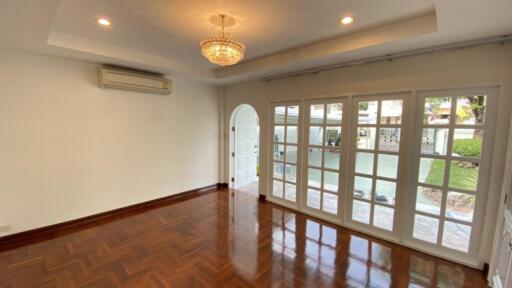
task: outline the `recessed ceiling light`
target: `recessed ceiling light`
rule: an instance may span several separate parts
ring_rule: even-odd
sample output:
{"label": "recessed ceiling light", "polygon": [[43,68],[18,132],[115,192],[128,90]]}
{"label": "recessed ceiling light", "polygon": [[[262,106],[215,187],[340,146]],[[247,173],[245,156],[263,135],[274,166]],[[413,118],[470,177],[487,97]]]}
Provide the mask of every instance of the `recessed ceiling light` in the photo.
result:
{"label": "recessed ceiling light", "polygon": [[346,16],[341,19],[341,23],[345,25],[350,24],[354,21],[354,18],[350,16]]}
{"label": "recessed ceiling light", "polygon": [[98,18],[96,21],[99,25],[108,27],[109,26],[113,25],[112,24],[110,20],[106,18]]}

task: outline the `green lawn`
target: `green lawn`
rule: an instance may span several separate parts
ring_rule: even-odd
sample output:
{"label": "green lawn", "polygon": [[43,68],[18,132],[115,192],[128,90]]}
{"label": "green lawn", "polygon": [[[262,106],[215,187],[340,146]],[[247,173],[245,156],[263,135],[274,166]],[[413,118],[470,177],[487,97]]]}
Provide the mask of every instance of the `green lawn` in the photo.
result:
{"label": "green lawn", "polygon": [[445,166],[445,162],[444,160],[434,159],[432,163],[426,179],[425,183],[442,186],[443,184],[444,172]]}
{"label": "green lawn", "polygon": [[[450,187],[474,191],[476,190],[477,179],[478,177],[478,166],[473,166],[468,168],[459,166],[456,161],[452,161],[450,166],[450,176],[449,185]],[[444,160],[435,159],[432,164],[425,182],[436,185],[442,185],[443,181],[444,173]]]}

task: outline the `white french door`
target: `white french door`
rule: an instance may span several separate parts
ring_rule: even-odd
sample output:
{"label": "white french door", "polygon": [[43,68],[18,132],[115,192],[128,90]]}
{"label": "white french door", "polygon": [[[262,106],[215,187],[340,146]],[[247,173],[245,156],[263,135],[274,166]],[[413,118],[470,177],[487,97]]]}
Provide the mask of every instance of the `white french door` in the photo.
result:
{"label": "white french door", "polygon": [[403,116],[404,99],[402,95],[391,95],[389,96],[359,97],[354,98],[352,110],[354,114],[352,126],[352,136],[350,187],[347,197],[348,202],[347,220],[353,225],[361,228],[373,230],[377,233],[393,234],[395,230],[396,203],[400,196],[398,192],[402,182],[402,176],[399,172],[401,164],[401,143],[403,130],[402,126],[405,120]]}
{"label": "white french door", "polygon": [[415,245],[436,253],[474,263],[478,255],[485,206],[487,198],[487,186],[489,174],[492,145],[492,136],[495,124],[496,98],[496,89],[460,89],[456,90],[424,92],[418,95],[417,104],[417,120],[415,148],[415,167],[413,186],[409,189],[412,196],[409,202],[409,229],[406,237]]}
{"label": "white french door", "polygon": [[298,189],[298,185],[300,177],[300,167],[301,161],[299,140],[300,142],[300,126],[301,108],[300,103],[291,102],[282,104],[274,104],[272,107],[272,115],[271,120],[273,132],[271,142],[271,183],[269,197],[279,201],[284,204],[293,206],[297,204]]}
{"label": "white french door", "polygon": [[401,93],[308,100],[271,104],[270,162],[268,199],[284,206],[391,241],[472,266],[479,265],[478,253],[485,213],[497,107],[497,88],[421,91],[415,94]]}
{"label": "white french door", "polygon": [[304,184],[302,190],[302,200],[301,207],[314,215],[340,222],[339,216],[342,212],[341,204],[344,193],[346,152],[346,127],[345,114],[346,105],[344,100],[340,99],[331,99],[327,100],[306,101],[306,108],[305,116],[306,125],[304,143],[304,169],[303,174]]}

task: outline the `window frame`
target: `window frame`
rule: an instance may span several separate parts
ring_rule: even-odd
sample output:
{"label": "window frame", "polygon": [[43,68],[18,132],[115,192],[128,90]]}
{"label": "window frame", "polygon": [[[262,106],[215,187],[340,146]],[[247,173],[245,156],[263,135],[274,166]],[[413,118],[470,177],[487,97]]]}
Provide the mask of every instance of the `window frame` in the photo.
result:
{"label": "window frame", "polygon": [[[266,143],[269,155],[266,174],[267,178],[267,200],[274,203],[347,228],[442,258],[473,267],[480,267],[482,260],[478,251],[468,254],[458,253],[454,250],[448,249],[441,251],[434,249],[426,242],[412,238],[412,226],[413,220],[409,216],[414,215],[416,195],[412,195],[411,187],[417,187],[419,152],[421,148],[417,143],[421,143],[421,133],[416,132],[421,124],[415,114],[423,115],[423,103],[420,99],[424,94],[433,93],[442,98],[443,93],[453,93],[457,96],[481,94],[477,91],[483,91],[487,98],[485,137],[494,138],[496,127],[500,85],[494,86],[480,86],[475,88],[449,89],[429,89],[393,91],[382,93],[340,94],[324,96],[311,96],[281,101],[270,101],[268,134],[270,139]],[[358,112],[352,108],[357,99],[364,98],[371,98],[382,101],[386,97],[396,98],[399,94],[403,96],[402,122],[399,163],[397,174],[398,179],[395,204],[394,232],[390,233],[384,230],[367,226],[353,225],[350,219],[352,211],[348,209],[352,204],[348,197],[352,197],[353,177],[353,163],[355,156],[351,151],[357,147],[355,141],[351,141],[357,131],[353,131],[353,126],[357,126]],[[335,218],[313,213],[309,210],[304,208],[304,170],[307,165],[303,165],[304,153],[308,151],[302,147],[306,137],[306,108],[307,103],[317,101],[334,101],[338,98],[345,100],[344,109],[344,125],[348,125],[344,135],[347,139],[344,143],[348,161],[341,169],[346,169],[345,179],[340,169],[339,186],[340,191],[338,209],[345,209]],[[297,188],[296,203],[288,201],[272,196],[273,174],[273,156],[274,106],[298,105],[300,113],[298,125],[297,158]],[[481,247],[481,233],[489,194],[487,190],[491,187],[490,179],[493,150],[496,144],[493,139],[485,139],[482,149],[480,173],[481,177],[479,189],[486,190],[478,193],[484,198],[475,208],[474,218],[480,229],[474,233],[478,235],[478,239],[472,244],[477,248]],[[376,144],[378,149],[378,140]]]}
{"label": "window frame", "polygon": [[[303,150],[303,156],[304,165],[302,173],[302,180],[301,194],[302,200],[300,204],[301,210],[311,215],[339,224],[343,223],[344,212],[345,208],[346,178],[348,158],[349,136],[350,133],[348,124],[350,121],[350,114],[348,110],[351,107],[347,97],[331,97],[333,98],[315,99],[308,99],[304,101],[303,127],[304,127],[303,137],[304,141]],[[326,130],[330,127],[341,127],[340,159],[338,169],[325,168],[324,163],[325,159],[323,150],[320,161],[321,163],[319,167],[309,165],[308,150],[311,147],[324,150],[327,146],[325,144],[327,135]],[[320,188],[311,187],[320,192],[320,209],[307,206],[307,195],[309,187],[308,182],[308,171],[310,168],[320,170]],[[340,124],[328,124],[326,110],[328,104],[337,104],[342,104],[342,118]],[[324,189],[323,172],[325,171],[338,173],[338,192],[334,193]],[[338,200],[337,207],[337,214],[335,215],[322,210],[323,202],[323,193],[337,195]],[[324,105],[323,123],[310,125],[310,117],[311,105]],[[322,127],[322,145],[309,144],[310,131],[310,127]]]}
{"label": "window frame", "polygon": [[[475,266],[477,262],[481,245],[483,226],[485,219],[485,209],[487,204],[492,158],[492,151],[495,144],[493,140],[496,127],[498,103],[498,87],[488,87],[445,89],[423,90],[416,93],[416,110],[415,129],[411,172],[409,176],[410,184],[408,188],[409,195],[406,207],[407,214],[404,232],[404,244],[443,258],[456,259],[461,263]],[[471,232],[468,253],[442,246],[442,237],[445,220],[446,200],[448,192],[459,192],[468,193],[462,190],[448,187],[450,165],[449,161],[445,162],[444,181],[442,186],[429,185],[433,187],[442,187],[443,191],[439,215],[432,218],[440,219],[436,245],[413,237],[414,227],[414,219],[416,214],[432,217],[431,214],[416,211],[417,185],[429,187],[430,186],[419,182],[419,163],[422,156],[427,156],[421,153],[422,128],[448,128],[449,136],[447,146],[446,156],[439,157],[430,155],[427,157],[447,160],[458,159],[476,161],[472,158],[456,157],[452,155],[454,129],[462,128],[476,128],[480,125],[456,124],[457,97],[467,95],[486,95],[486,106],[484,124],[480,126],[484,131],[481,149],[481,157],[475,162],[479,162],[479,175],[477,188],[472,195],[476,196],[473,218],[471,226]],[[451,118],[448,125],[440,125],[424,124],[423,119],[425,99],[431,97],[451,97]],[[449,218],[448,221],[454,223],[468,225],[466,221]]]}
{"label": "window frame", "polygon": [[[383,239],[400,242],[402,230],[401,228],[403,215],[403,203],[406,197],[405,192],[405,188],[407,184],[407,173],[406,169],[407,161],[407,146],[409,134],[408,123],[410,123],[408,107],[411,96],[411,92],[403,92],[399,93],[392,93],[369,95],[354,96],[352,100],[351,115],[352,120],[350,124],[351,134],[349,167],[347,183],[348,182],[346,201],[345,225],[350,228],[361,231],[371,231],[371,233]],[[381,113],[382,102],[390,100],[402,100],[402,112],[400,124],[381,124]],[[395,128],[400,127],[400,140],[398,152],[380,151],[379,148],[380,128]],[[376,180],[390,181],[396,182],[395,201],[394,205],[385,204],[375,201]],[[378,155],[393,155],[398,156],[396,178],[392,179],[387,177],[377,176],[378,162]],[[375,207],[377,205],[394,209],[393,227],[391,231],[372,225]],[[359,124],[359,103],[367,101],[377,101],[378,105],[377,118],[374,124]],[[372,180],[372,191],[370,200],[363,200],[354,196],[353,192],[355,184],[355,176],[365,177]],[[371,128],[375,127],[375,138],[374,149],[359,149],[357,145],[358,127],[367,127]],[[363,174],[355,172],[356,156],[356,152],[370,153],[374,154],[372,174]],[[361,201],[370,204],[370,216],[368,224],[352,220],[353,206],[353,200]]]}
{"label": "window frame", "polygon": [[[296,101],[272,102],[270,108],[269,150],[268,188],[267,197],[272,201],[289,208],[298,210],[300,206],[301,197],[300,193],[301,189],[302,163],[302,130],[304,109],[303,106],[303,101]],[[294,124],[291,126],[297,126],[297,143],[287,143],[288,123],[288,106],[298,106],[299,114],[296,125]],[[284,126],[284,142],[274,142],[274,130],[276,125],[275,120],[275,107],[285,107],[285,115],[283,124],[278,126]],[[274,163],[282,163],[286,168],[286,164],[296,166],[296,175],[295,183],[286,180],[285,172],[284,170],[282,179],[278,179],[274,178]],[[287,183],[295,185],[296,189],[296,193],[295,202],[285,198],[285,188]],[[297,149],[297,157],[295,163],[287,162],[286,159],[287,146],[295,146]],[[278,161],[274,160],[273,151],[275,144],[284,146],[284,157],[283,161]],[[283,197],[278,197],[273,194],[273,186],[274,180],[282,181],[283,189]]]}

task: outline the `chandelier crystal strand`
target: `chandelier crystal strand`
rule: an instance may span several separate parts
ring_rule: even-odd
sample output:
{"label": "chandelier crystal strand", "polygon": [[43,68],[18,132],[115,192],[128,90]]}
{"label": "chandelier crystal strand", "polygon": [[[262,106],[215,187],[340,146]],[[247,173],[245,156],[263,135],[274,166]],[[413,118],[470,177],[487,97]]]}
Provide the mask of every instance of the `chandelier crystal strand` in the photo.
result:
{"label": "chandelier crystal strand", "polygon": [[242,43],[238,41],[225,36],[224,29],[224,21],[225,15],[220,15],[222,22],[222,33],[220,37],[210,37],[206,39],[200,43],[202,50],[202,55],[207,58],[211,62],[223,66],[233,65],[237,63],[243,59],[245,47]]}

